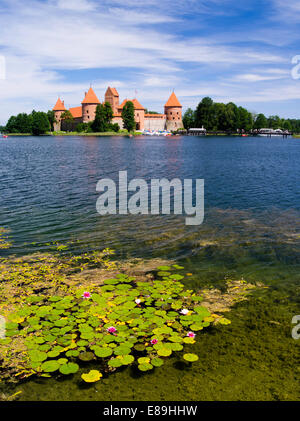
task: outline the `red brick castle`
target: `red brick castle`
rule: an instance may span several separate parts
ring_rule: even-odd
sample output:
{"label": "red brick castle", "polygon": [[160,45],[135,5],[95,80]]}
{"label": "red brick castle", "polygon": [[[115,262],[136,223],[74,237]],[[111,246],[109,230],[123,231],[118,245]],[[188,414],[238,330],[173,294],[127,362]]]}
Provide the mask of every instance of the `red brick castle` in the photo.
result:
{"label": "red brick castle", "polygon": [[[176,130],[183,127],[182,118],[182,106],[178,100],[174,92],[170,96],[164,107],[164,114],[149,114],[136,98],[131,100],[125,99],[120,105],[118,91],[114,88],[108,87],[106,91],[104,103],[107,102],[111,105],[113,112],[113,118],[112,123],[118,123],[121,129],[123,128],[123,123],[121,115],[123,108],[127,101],[132,101],[134,105],[134,110],[136,126],[136,130]],[[79,107],[74,107],[69,109],[74,119],[74,123],[87,123],[94,120],[97,106],[100,102],[91,86]],[[61,117],[66,108],[63,102],[59,97],[53,109],[57,123],[55,125],[55,131],[63,129],[63,121]]]}

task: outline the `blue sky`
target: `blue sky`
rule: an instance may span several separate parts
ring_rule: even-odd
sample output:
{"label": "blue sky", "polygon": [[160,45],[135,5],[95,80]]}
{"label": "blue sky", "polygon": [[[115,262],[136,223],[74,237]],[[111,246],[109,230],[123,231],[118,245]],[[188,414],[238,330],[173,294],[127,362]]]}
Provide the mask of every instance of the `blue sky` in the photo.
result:
{"label": "blue sky", "polygon": [[[195,107],[204,96],[210,96],[216,101],[227,102],[232,101],[256,113],[277,114],[283,117],[300,118],[300,79],[292,78],[293,57],[300,55],[300,1],[288,0],[173,0],[28,0],[0,0],[0,64],[6,62],[6,77],[2,79],[0,70],[0,124],[4,124],[9,116],[21,112],[29,112],[33,109],[45,111],[52,108],[59,94],[68,107],[80,105],[86,90],[92,85],[99,98],[103,99],[107,85],[117,87],[121,99],[137,97],[146,108],[162,112],[164,104],[174,88],[184,108]],[[299,75],[295,68],[294,75]]]}

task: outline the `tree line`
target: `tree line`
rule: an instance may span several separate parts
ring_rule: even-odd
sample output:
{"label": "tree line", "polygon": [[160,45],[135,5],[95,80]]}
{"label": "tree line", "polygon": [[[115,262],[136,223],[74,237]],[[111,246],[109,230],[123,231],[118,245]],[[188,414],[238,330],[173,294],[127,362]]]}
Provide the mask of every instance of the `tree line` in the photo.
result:
{"label": "tree line", "polygon": [[241,131],[249,132],[252,130],[256,130],[264,128],[282,129],[291,131],[295,133],[300,133],[300,120],[294,119],[283,119],[276,115],[267,117],[263,113],[258,114],[252,113],[243,107],[239,107],[231,101],[227,104],[214,102],[210,97],[204,97],[195,110],[188,108],[183,117],[183,123],[185,129],[205,127],[204,128],[208,131],[234,132]]}
{"label": "tree line", "polygon": [[[55,119],[55,115],[54,111],[50,110],[46,113],[33,110],[31,114],[21,113],[16,116],[11,116],[6,125],[0,127],[0,132],[26,134],[41,135],[54,130],[54,126],[57,122]],[[113,111],[111,106],[107,101],[106,103],[97,105],[95,119],[88,123],[81,123],[75,124],[73,116],[69,110],[62,113],[61,118],[64,122],[65,127],[68,132],[74,129],[79,133],[88,132],[106,132],[111,131],[118,132],[120,129],[118,123],[112,123],[113,115]],[[136,126],[134,112],[134,106],[132,102],[128,101],[123,108],[122,113],[123,127],[130,132],[134,130]]]}

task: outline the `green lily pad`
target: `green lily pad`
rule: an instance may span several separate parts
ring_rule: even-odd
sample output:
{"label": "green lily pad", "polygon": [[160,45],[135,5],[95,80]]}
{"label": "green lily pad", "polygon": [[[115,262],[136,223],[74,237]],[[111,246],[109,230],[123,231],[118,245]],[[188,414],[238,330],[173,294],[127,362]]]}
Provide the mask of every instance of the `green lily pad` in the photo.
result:
{"label": "green lily pad", "polygon": [[62,374],[67,375],[76,373],[79,369],[79,368],[78,364],[70,362],[64,364],[59,367],[59,370]]}
{"label": "green lily pad", "polygon": [[194,362],[198,360],[199,358],[196,354],[188,353],[186,355],[185,353],[183,357],[186,361],[190,362]]}
{"label": "green lily pad", "polygon": [[138,367],[139,370],[142,371],[148,371],[152,369],[153,369],[153,365],[152,365],[149,363],[142,363],[144,364],[139,364]]}
{"label": "green lily pad", "polygon": [[130,348],[122,345],[115,347],[114,350],[114,354],[117,355],[126,355],[130,354],[131,350]]}
{"label": "green lily pad", "polygon": [[102,375],[98,370],[92,370],[88,373],[83,373],[81,376],[84,381],[88,383],[91,383],[99,381],[101,379]]}
{"label": "green lily pad", "polygon": [[91,352],[83,352],[81,353],[80,353],[78,357],[80,360],[85,362],[90,361],[94,359],[94,354]]}
{"label": "green lily pad", "polygon": [[160,358],[156,357],[152,359],[151,360],[151,364],[155,367],[159,367],[163,365],[164,363],[164,361]]}
{"label": "green lily pad", "polygon": [[48,360],[50,361],[45,361],[41,366],[41,370],[48,373],[51,372],[53,372],[59,369],[60,365],[58,361],[54,360]]}
{"label": "green lily pad", "polygon": [[157,353],[158,355],[164,357],[170,356],[172,354],[172,350],[168,348],[164,347],[159,349],[158,348]]}
{"label": "green lily pad", "polygon": [[112,359],[108,362],[108,364],[109,366],[115,368],[121,367],[122,365],[122,363],[121,358],[114,358]]}
{"label": "green lily pad", "polygon": [[111,348],[107,347],[95,347],[94,350],[94,352],[97,357],[104,358],[111,356],[113,351],[112,350]]}
{"label": "green lily pad", "polygon": [[29,358],[30,356],[31,361],[36,362],[41,362],[46,360],[48,356],[46,352],[41,351],[37,350],[32,350],[28,352]]}
{"label": "green lily pad", "polygon": [[125,355],[120,357],[119,358],[120,362],[121,360],[122,365],[127,365],[132,364],[132,363],[134,360],[134,356],[130,355]]}

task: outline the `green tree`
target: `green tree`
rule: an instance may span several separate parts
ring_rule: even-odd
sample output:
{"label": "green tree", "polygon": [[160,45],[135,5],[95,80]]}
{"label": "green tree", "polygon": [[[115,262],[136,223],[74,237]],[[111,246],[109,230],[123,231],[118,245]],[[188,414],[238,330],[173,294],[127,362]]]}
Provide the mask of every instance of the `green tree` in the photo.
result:
{"label": "green tree", "polygon": [[96,110],[95,118],[91,125],[92,130],[95,132],[103,132],[107,131],[107,115],[106,110],[107,110],[103,104],[98,104]]}
{"label": "green tree", "polygon": [[110,103],[109,102],[105,102],[104,106],[105,116],[105,120],[107,127],[110,124],[113,118],[113,111]]}
{"label": "green tree", "polygon": [[50,122],[49,122],[47,114],[43,112],[35,112],[35,110],[32,116],[32,133],[35,135],[39,135],[44,134],[48,131],[50,130]]}
{"label": "green tree", "polygon": [[130,132],[134,130],[136,125],[135,120],[134,109],[134,105],[131,101],[127,101],[123,108],[122,113],[122,117],[124,128]]}
{"label": "green tree", "polygon": [[238,108],[239,116],[239,128],[240,130],[244,130],[245,132],[249,132],[252,130],[253,126],[253,118],[251,113],[246,109],[242,107],[240,107]]}
{"label": "green tree", "polygon": [[268,123],[267,119],[264,114],[260,113],[257,117],[254,123],[254,124],[253,128],[258,130],[264,128],[268,128]]}
{"label": "green tree", "polygon": [[61,114],[61,120],[63,121],[63,125],[66,129],[68,131],[72,130],[74,119],[73,115],[72,114],[68,109]]}
{"label": "green tree", "polygon": [[188,108],[184,114],[183,119],[183,124],[185,129],[188,130],[191,128],[195,127],[195,111],[194,111],[190,108]]}
{"label": "green tree", "polygon": [[56,121],[55,116],[55,112],[53,110],[49,110],[47,113],[48,119],[50,123],[51,129],[51,131],[54,131],[54,124],[58,122]]}
{"label": "green tree", "polygon": [[195,114],[195,124],[198,128],[203,126],[208,130],[212,130],[214,126],[214,104],[212,99],[208,97],[206,97],[202,99],[202,100],[198,105]]}
{"label": "green tree", "polygon": [[282,121],[279,116],[275,115],[276,116],[270,116],[268,119],[268,127],[271,128],[276,129],[281,128],[282,124]]}
{"label": "green tree", "polygon": [[291,121],[288,119],[289,120],[284,120],[282,126],[282,127],[284,130],[293,131],[293,129]]}
{"label": "green tree", "polygon": [[16,117],[15,116],[11,116],[8,121],[6,125],[6,131],[9,133],[17,133]]}

